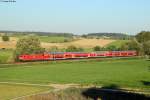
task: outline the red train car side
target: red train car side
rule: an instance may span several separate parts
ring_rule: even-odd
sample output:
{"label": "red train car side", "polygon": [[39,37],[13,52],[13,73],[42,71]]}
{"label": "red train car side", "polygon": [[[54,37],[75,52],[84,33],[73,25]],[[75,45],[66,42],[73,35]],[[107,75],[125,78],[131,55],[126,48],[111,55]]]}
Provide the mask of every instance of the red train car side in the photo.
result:
{"label": "red train car side", "polygon": [[66,59],[74,59],[79,58],[77,59],[82,58],[87,58],[102,57],[128,57],[137,56],[137,52],[135,51],[104,51],[100,52],[93,52],[89,53],[79,52],[58,52],[52,53],[36,54],[32,54],[28,55],[28,54],[21,55],[19,56],[19,60],[24,61],[31,61],[46,60],[51,60]]}

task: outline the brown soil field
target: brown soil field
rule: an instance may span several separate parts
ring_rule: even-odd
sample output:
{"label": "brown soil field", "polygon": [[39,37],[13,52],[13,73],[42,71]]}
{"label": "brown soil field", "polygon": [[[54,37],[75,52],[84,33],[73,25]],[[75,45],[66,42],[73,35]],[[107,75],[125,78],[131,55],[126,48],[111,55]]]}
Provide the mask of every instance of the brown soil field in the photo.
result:
{"label": "brown soil field", "polygon": [[[76,47],[88,48],[92,48],[96,46],[100,46],[103,47],[115,41],[116,40],[112,40],[100,39],[79,39],[81,40],[71,41],[73,42],[59,43],[47,43],[43,42],[41,43],[42,47],[47,48],[54,47],[52,46],[57,46],[59,48],[66,48],[71,45],[78,46]],[[15,48],[16,43],[18,39],[13,37],[11,37],[9,42],[3,42],[1,39],[0,37],[0,48]]]}
{"label": "brown soil field", "polygon": [[10,41],[6,42],[3,42],[0,36],[0,48],[4,48],[8,49],[15,48],[16,42],[18,39],[14,37],[10,37]]}
{"label": "brown soil field", "polygon": [[46,48],[51,48],[49,47],[57,46],[59,48],[65,48],[71,45],[78,46],[76,47],[88,48],[92,48],[96,46],[100,46],[103,47],[115,41],[116,40],[112,40],[98,39],[81,39],[76,41],[65,43],[42,43],[42,46]]}

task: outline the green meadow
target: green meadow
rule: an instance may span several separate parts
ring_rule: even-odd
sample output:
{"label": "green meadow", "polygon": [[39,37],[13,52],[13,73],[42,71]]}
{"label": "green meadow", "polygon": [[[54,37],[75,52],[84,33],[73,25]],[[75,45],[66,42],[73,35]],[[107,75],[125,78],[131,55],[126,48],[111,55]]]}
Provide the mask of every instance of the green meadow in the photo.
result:
{"label": "green meadow", "polygon": [[65,83],[74,83],[87,85],[90,84],[101,86],[114,84],[120,87],[146,89],[150,88],[150,86],[146,84],[146,83],[150,82],[150,61],[143,59],[117,59],[119,60],[98,61],[78,62],[56,62],[50,63],[36,64],[32,64],[12,65],[0,65],[0,81],[3,82],[19,82],[45,84],[56,83],[60,84]]}
{"label": "green meadow", "polygon": [[117,40],[107,45],[108,46],[117,46],[115,47],[119,48],[124,44],[129,42],[129,40]]}
{"label": "green meadow", "polygon": [[72,41],[72,39],[68,37],[58,36],[39,36],[40,41],[42,42],[55,43],[60,43]]}

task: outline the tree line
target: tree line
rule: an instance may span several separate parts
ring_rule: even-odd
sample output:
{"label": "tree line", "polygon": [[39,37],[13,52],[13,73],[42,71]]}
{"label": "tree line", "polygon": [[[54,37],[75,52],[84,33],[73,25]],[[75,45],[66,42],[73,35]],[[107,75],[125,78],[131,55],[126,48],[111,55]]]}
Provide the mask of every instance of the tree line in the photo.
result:
{"label": "tree line", "polygon": [[32,32],[28,31],[23,31],[25,32],[19,31],[0,31],[0,33],[4,33],[10,36],[15,36],[28,35],[33,34],[41,36],[58,36],[71,37],[73,36],[73,33],[63,33],[49,32],[38,32],[30,31]]}
{"label": "tree line", "polygon": [[9,35],[14,36],[26,35],[33,34],[41,36],[62,36],[66,37],[79,36],[80,38],[80,36],[85,38],[92,37],[107,37],[115,39],[123,39],[135,37],[133,35],[129,35],[122,33],[90,33],[82,35],[76,35],[72,33],[63,33],[49,32],[41,32],[27,31],[22,31],[24,32],[20,31],[0,31],[0,33],[5,33]]}
{"label": "tree line", "polygon": [[107,37],[113,39],[120,39],[125,40],[126,39],[130,39],[134,37],[133,35],[130,35],[122,33],[90,33],[86,35],[85,34],[81,36],[86,38],[91,37]]}

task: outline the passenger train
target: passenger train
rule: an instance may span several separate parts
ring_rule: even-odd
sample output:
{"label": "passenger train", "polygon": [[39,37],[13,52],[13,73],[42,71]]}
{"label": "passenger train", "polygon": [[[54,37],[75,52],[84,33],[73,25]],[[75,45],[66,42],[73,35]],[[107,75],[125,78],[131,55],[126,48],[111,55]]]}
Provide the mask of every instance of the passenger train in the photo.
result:
{"label": "passenger train", "polygon": [[108,57],[132,57],[137,56],[137,52],[135,51],[102,51],[98,52],[89,52],[91,53],[85,52],[48,52],[48,53],[46,52],[42,54],[24,54],[19,56],[19,60],[22,61],[42,61],[55,60],[59,60],[70,59],[74,59],[89,58],[93,58]]}

